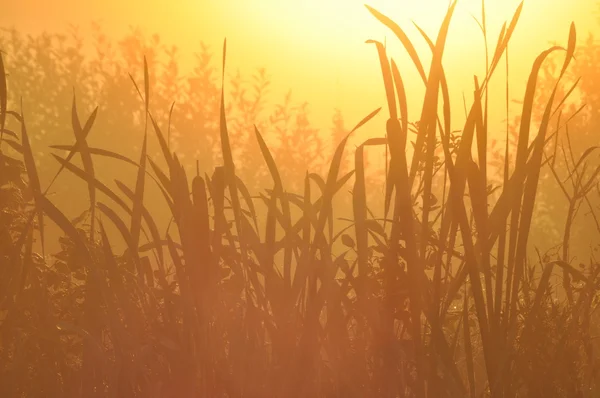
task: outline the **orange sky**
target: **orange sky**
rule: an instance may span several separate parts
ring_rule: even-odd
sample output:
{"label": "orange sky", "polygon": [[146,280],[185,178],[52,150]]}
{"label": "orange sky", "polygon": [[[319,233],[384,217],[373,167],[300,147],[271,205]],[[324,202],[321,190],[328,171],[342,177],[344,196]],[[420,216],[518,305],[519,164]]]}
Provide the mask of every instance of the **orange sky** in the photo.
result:
{"label": "orange sky", "polygon": [[[368,39],[387,40],[391,55],[397,59],[412,97],[418,98],[422,85],[390,32],[371,16],[363,5],[365,0],[136,0],[117,1],[52,0],[19,0],[6,7],[0,6],[0,26],[15,26],[22,31],[61,30],[71,23],[86,26],[92,21],[102,22],[105,32],[118,37],[127,32],[130,26],[140,26],[148,33],[159,33],[165,42],[177,44],[184,54],[192,55],[200,40],[207,42],[218,55],[225,36],[228,40],[228,71],[232,72],[239,68],[246,71],[265,66],[272,77],[274,101],[291,87],[295,99],[309,102],[313,120],[320,127],[328,128],[334,107],[342,108],[348,124],[353,124],[376,107],[385,105],[379,68],[375,47],[363,43]],[[597,31],[597,0],[525,0],[524,11],[510,49],[514,87],[512,92],[518,98],[534,58],[553,40],[565,45],[570,22],[575,20],[580,41],[591,31]],[[453,106],[457,113],[462,114],[462,92],[470,95],[474,73],[481,75],[483,65],[483,42],[470,13],[480,16],[481,0],[459,0],[444,61],[450,78]],[[407,31],[425,60],[428,51],[411,21],[417,22],[433,39],[445,12],[449,0],[369,0],[365,1],[397,22]],[[519,2],[514,0],[487,0],[488,23],[494,46],[502,21],[510,19]],[[418,103],[412,102],[412,117],[418,116]]]}

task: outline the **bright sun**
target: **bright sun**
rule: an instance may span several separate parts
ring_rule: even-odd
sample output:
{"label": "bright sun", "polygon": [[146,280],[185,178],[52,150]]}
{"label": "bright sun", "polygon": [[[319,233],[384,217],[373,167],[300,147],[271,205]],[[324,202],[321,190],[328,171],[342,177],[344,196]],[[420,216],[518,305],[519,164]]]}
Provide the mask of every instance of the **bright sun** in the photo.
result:
{"label": "bright sun", "polygon": [[[269,39],[261,39],[262,45],[253,45],[253,51],[267,58],[267,51],[290,54],[302,52],[313,60],[318,59],[323,63],[334,63],[337,58],[370,50],[364,44],[366,40],[373,39],[386,42],[393,56],[402,56],[403,51],[391,31],[365,9],[365,3],[389,17],[405,30],[419,53],[423,54],[425,63],[430,52],[413,23],[423,29],[434,42],[440,26],[450,4],[449,0],[267,0],[240,2],[229,1],[239,18],[236,29],[244,30],[246,36],[256,34]],[[458,0],[452,20],[446,47],[450,57],[455,57],[459,60],[480,60],[484,50],[484,43],[478,23],[482,18],[482,0]],[[564,17],[563,12],[573,6],[564,0],[525,0],[525,5],[521,18],[519,35],[525,30],[523,19],[535,20],[535,31],[552,28],[553,14]],[[521,0],[485,0],[489,46],[493,49],[503,23],[510,21]],[[529,33],[522,42],[533,46]],[[561,33],[561,37],[568,32],[568,24]],[[544,10],[542,19],[537,13]]]}
{"label": "bright sun", "polygon": [[[329,109],[334,106],[357,113],[364,112],[368,104],[379,104],[382,96],[380,72],[374,48],[364,43],[370,39],[386,41],[389,54],[398,64],[411,97],[419,98],[423,85],[406,53],[392,32],[365,9],[365,3],[387,16],[403,28],[411,40],[426,67],[431,53],[413,23],[417,24],[434,41],[450,4],[449,0],[259,0],[253,1],[221,0],[227,22],[221,27],[222,33],[230,39],[231,68],[258,65],[266,66],[279,77],[280,86],[292,87],[298,98],[307,98],[315,109]],[[518,27],[511,41],[511,80],[517,82],[516,87],[523,87],[535,56],[548,47],[550,40],[565,44],[570,22],[589,14],[589,0],[525,0]],[[454,98],[455,114],[462,114],[462,94],[472,91],[473,75],[482,77],[485,69],[484,42],[478,23],[482,17],[482,0],[458,0],[452,20],[443,61]],[[489,50],[494,50],[502,24],[511,20],[522,0],[485,0]],[[510,93],[517,98],[522,95],[515,89]],[[418,112],[418,104],[409,107]]]}
{"label": "bright sun", "polygon": [[[304,42],[313,47],[318,43],[341,45],[345,42],[350,42],[357,38],[362,41],[375,35],[382,36],[386,29],[370,15],[364,6],[365,3],[387,15],[402,26],[412,25],[412,20],[434,38],[438,28],[450,4],[449,0],[304,0],[261,0],[254,2],[247,2],[246,16],[254,16],[262,22],[264,28],[279,32],[284,35],[295,36],[297,46]],[[473,18],[481,19],[481,0],[458,0],[452,24],[452,35],[461,37],[463,41],[467,39],[480,41],[480,37],[473,37],[473,33],[479,30]],[[516,0],[488,0],[486,5],[487,9],[487,20],[492,29],[498,28],[505,19],[509,19],[520,2]]]}

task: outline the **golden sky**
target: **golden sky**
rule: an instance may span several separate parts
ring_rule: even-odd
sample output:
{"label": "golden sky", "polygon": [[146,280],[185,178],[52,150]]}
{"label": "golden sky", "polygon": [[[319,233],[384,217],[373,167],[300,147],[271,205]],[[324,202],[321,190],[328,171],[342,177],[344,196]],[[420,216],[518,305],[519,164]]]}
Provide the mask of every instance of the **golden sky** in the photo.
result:
{"label": "golden sky", "polygon": [[[374,108],[385,105],[378,61],[374,46],[364,43],[369,39],[386,40],[391,54],[398,62],[411,96],[418,99],[422,84],[392,34],[365,9],[364,2],[383,12],[405,28],[426,61],[428,50],[413,23],[417,23],[434,39],[448,5],[448,0],[172,0],[94,0],[20,0],[11,2],[9,7],[0,5],[0,26],[14,26],[23,31],[62,30],[69,24],[88,26],[91,21],[101,22],[106,33],[119,37],[128,31],[130,26],[139,26],[149,33],[159,33],[163,41],[178,45],[183,54],[192,55],[201,40],[211,45],[214,52],[219,55],[224,37],[228,40],[228,73],[239,69],[249,72],[258,67],[266,67],[272,78],[274,99],[278,101],[287,89],[292,89],[295,100],[309,101],[312,118],[319,127],[328,128],[334,107],[339,107],[344,112],[348,124],[354,124]],[[566,45],[570,21],[576,22],[580,42],[592,31],[598,32],[597,0],[525,0],[524,10],[510,49],[513,94],[519,98],[534,57],[552,42]],[[454,109],[462,115],[462,94],[471,95],[473,74],[481,75],[484,65],[483,40],[472,15],[481,16],[481,0],[459,0],[451,30],[444,62],[449,77]],[[514,0],[486,0],[487,21],[493,47],[503,21],[510,19],[519,2]],[[412,102],[412,117],[418,116],[418,103]],[[505,71],[499,71],[498,77],[502,77]]]}

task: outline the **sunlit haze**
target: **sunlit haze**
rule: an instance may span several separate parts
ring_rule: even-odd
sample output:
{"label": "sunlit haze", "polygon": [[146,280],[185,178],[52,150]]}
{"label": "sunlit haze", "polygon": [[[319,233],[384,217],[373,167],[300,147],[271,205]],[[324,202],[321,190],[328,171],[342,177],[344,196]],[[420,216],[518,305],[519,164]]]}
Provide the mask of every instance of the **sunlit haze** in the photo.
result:
{"label": "sunlit haze", "polygon": [[25,397],[148,398],[239,397],[407,397],[413,398],[492,397],[600,398],[600,85],[600,0],[339,0],[0,0],[0,398]]}
{"label": "sunlit haze", "polygon": [[[183,70],[201,40],[209,44],[214,54],[219,55],[224,37],[228,40],[228,72],[233,73],[237,70],[250,73],[258,67],[266,67],[272,81],[272,101],[278,101],[287,90],[291,88],[295,100],[309,102],[312,119],[318,127],[329,127],[333,108],[340,108],[351,124],[373,109],[384,104],[383,88],[375,48],[364,41],[371,39],[386,41],[392,57],[399,61],[401,71],[406,77],[409,94],[422,89],[422,84],[393,34],[373,17],[364,6],[364,0],[306,0],[300,1],[278,0],[243,1],[226,0],[214,1],[203,0],[95,1],[56,0],[49,2],[23,0],[2,8],[0,26],[13,26],[25,32],[60,31],[70,24],[79,25],[84,33],[92,21],[99,22],[108,35],[119,37],[127,33],[132,26],[139,27],[147,34],[158,33],[164,42],[177,45],[181,50]],[[534,57],[552,42],[566,44],[570,20],[576,23],[580,40],[597,30],[596,2],[589,0],[526,0],[522,16],[510,48],[512,82],[518,83],[512,97],[518,99]],[[458,4],[451,26],[444,62],[449,77],[454,109],[462,113],[462,94],[471,95],[474,73],[482,77],[484,44],[481,32],[474,18],[481,21],[481,0],[461,0]],[[417,24],[434,39],[448,6],[448,0],[373,0],[367,3],[396,21],[410,36],[424,60],[428,59],[428,48],[413,23]],[[510,20],[520,1],[514,0],[487,0],[486,5],[490,47],[494,47],[502,23]],[[416,116],[415,103],[411,110],[411,118]]]}

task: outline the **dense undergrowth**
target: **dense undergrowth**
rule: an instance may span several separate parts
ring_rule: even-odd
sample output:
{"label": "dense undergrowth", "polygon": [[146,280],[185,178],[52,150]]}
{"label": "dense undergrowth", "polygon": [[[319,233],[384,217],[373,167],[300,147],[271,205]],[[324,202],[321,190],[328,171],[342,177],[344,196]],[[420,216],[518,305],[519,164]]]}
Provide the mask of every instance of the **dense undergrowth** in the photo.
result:
{"label": "dense undergrowth", "polygon": [[[571,265],[569,232],[575,211],[569,213],[558,250],[533,256],[529,241],[541,170],[551,170],[574,210],[593,196],[599,170],[589,165],[595,147],[578,155],[555,143],[574,115],[560,118],[564,97],[555,94],[575,52],[576,30],[572,24],[566,48],[553,47],[536,58],[526,89],[515,146],[507,142],[499,186],[488,168],[487,84],[500,65],[522,8],[502,30],[483,79],[476,79],[466,123],[458,134],[450,130],[449,96],[442,62],[445,40],[454,8],[450,7],[435,42],[423,34],[433,54],[428,72],[401,27],[372,8],[368,10],[393,31],[405,47],[426,87],[420,121],[408,124],[406,95],[400,71],[382,44],[373,40],[381,66],[389,118],[380,137],[368,139],[352,153],[353,167],[343,165],[348,136],[340,140],[324,176],[310,172],[290,190],[258,128],[254,133],[273,186],[253,193],[235,167],[223,90],[218,115],[222,165],[209,170],[200,167],[190,176],[167,140],[169,126],[161,126],[152,111],[150,72],[145,65],[143,85],[133,82],[144,108],[144,137],[137,160],[87,144],[96,123],[97,108],[83,118],[74,96],[70,115],[75,144],[58,147],[69,155],[52,155],[60,167],[58,174],[73,174],[86,189],[89,210],[76,219],[69,219],[48,194],[58,179],[40,180],[27,124],[29,116],[23,108],[8,109],[7,74],[0,63],[0,209],[0,395],[8,397],[511,397],[596,397],[599,392],[595,335],[599,330],[595,314],[600,268],[593,255],[585,265]],[[365,152],[383,148],[390,154],[385,166],[385,192],[380,201],[384,211],[375,210],[367,199]],[[535,102],[536,81],[544,60],[555,51],[565,59],[546,104]],[[99,179],[95,167],[100,158],[137,170],[129,185],[117,178],[114,184]],[[159,195],[172,221],[163,227],[146,207],[151,188]],[[339,219],[334,199],[346,195],[351,203],[352,219]],[[162,161],[149,156],[149,137],[156,137]],[[62,250],[50,256],[45,252],[49,241],[58,239]],[[370,121],[380,108],[360,120],[351,134]],[[60,238],[47,233],[49,223],[62,230]],[[540,127],[531,124],[534,112],[541,114]]]}

